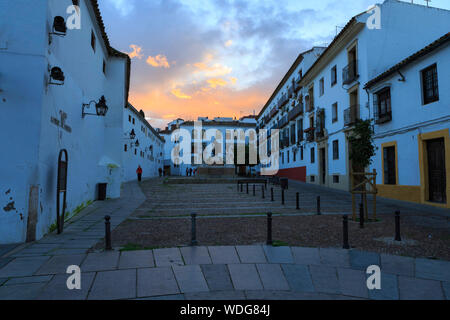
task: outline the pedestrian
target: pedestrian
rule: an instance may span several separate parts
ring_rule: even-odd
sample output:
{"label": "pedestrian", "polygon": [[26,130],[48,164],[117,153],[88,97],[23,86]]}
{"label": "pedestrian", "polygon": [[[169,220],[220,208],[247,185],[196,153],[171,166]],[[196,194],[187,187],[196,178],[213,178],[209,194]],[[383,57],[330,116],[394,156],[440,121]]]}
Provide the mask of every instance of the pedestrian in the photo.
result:
{"label": "pedestrian", "polygon": [[190,169],[186,168],[186,177],[190,176],[189,175],[189,170]]}
{"label": "pedestrian", "polygon": [[140,165],[139,165],[136,171],[139,183],[141,180],[142,182],[142,175],[143,171]]}
{"label": "pedestrian", "polygon": [[189,170],[189,176],[192,176],[193,170],[191,167]]}
{"label": "pedestrian", "polygon": [[162,175],[162,168],[159,168],[158,172],[159,170],[159,177],[163,176]]}

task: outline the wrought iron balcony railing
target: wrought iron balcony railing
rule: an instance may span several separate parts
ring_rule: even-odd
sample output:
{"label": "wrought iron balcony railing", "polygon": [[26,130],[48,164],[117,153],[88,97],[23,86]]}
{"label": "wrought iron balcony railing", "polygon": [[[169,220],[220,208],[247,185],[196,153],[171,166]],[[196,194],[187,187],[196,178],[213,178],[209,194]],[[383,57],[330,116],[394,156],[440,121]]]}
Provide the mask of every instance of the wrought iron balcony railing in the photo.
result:
{"label": "wrought iron balcony railing", "polygon": [[359,112],[360,106],[358,105],[354,105],[349,108],[345,110],[344,111],[344,124],[345,126],[349,126],[354,125],[359,118]]}
{"label": "wrought iron balcony railing", "polygon": [[342,75],[343,79],[343,84],[347,85],[350,84],[355,81],[358,77],[358,60],[353,60],[355,61],[352,61],[344,68],[343,69]]}

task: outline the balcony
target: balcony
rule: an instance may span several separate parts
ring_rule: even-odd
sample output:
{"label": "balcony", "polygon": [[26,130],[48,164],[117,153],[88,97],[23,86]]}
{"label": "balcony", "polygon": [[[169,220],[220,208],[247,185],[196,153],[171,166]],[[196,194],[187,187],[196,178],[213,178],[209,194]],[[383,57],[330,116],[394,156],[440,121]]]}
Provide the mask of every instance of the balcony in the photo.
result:
{"label": "balcony", "polygon": [[299,130],[298,132],[297,130],[298,143],[304,141],[304,134],[303,130]]}
{"label": "balcony", "polygon": [[353,60],[355,61],[352,61],[344,68],[342,72],[343,80],[343,84],[346,85],[350,84],[356,80],[359,77],[358,72],[358,60]]}
{"label": "balcony", "polygon": [[305,96],[305,111],[308,112],[312,112],[314,109],[313,100],[308,98],[307,100]]}
{"label": "balcony", "polygon": [[315,139],[315,129],[316,128],[312,127],[305,130],[306,136],[306,141],[311,142],[313,142]]}
{"label": "balcony", "polygon": [[379,106],[375,106],[374,109],[374,113],[375,123],[378,124],[382,124],[388,122],[392,120],[392,114],[390,104],[386,107],[386,109],[381,111]]}
{"label": "balcony", "polygon": [[358,105],[354,105],[344,111],[344,125],[346,126],[350,126],[355,124],[358,119],[359,121],[359,112],[360,106]]}
{"label": "balcony", "polygon": [[286,126],[289,122],[288,116],[287,115],[285,116],[279,121],[278,125],[279,129],[281,129]]}
{"label": "balcony", "polygon": [[299,103],[297,103],[297,105],[289,112],[288,116],[290,121],[294,120],[296,117],[302,114],[303,114],[303,105]]}

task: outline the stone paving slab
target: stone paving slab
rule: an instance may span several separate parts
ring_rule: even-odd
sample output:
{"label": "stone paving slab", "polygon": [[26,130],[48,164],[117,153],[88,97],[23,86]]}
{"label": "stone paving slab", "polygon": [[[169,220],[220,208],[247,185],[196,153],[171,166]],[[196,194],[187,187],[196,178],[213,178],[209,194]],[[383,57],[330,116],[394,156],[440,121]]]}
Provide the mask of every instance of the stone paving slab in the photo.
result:
{"label": "stone paving slab", "polygon": [[412,277],[414,276],[415,264],[415,259],[410,257],[395,256],[393,255],[381,254],[381,271],[386,272],[391,274],[395,274]]}
{"label": "stone paving slab", "polygon": [[34,300],[39,294],[42,289],[47,283],[32,283],[30,284],[21,284],[9,286],[0,286],[0,300]]}
{"label": "stone paving slab", "polygon": [[208,251],[207,247],[184,247],[180,249],[183,258],[186,265],[197,265],[212,264],[212,261]]}
{"label": "stone paving slab", "polygon": [[215,247],[208,247],[208,250],[210,254],[213,264],[235,264],[240,263],[240,261],[235,247],[233,246],[219,246]]}
{"label": "stone paving slab", "polygon": [[295,264],[308,265],[320,265],[321,261],[320,257],[319,250],[318,248],[310,248],[292,247],[291,250],[293,255],[294,261]]}
{"label": "stone paving slab", "polygon": [[[398,280],[399,286],[400,298],[403,300],[440,300],[445,299],[440,281],[428,280],[399,276]],[[420,288],[420,290],[417,289]]]}
{"label": "stone paving slab", "polygon": [[231,264],[228,266],[230,274],[235,290],[263,290],[263,287],[261,281],[257,272],[256,266],[253,264]]}
{"label": "stone paving slab", "polygon": [[163,296],[168,295],[179,294],[180,292],[179,288],[175,279],[172,269],[169,267],[164,267],[160,268],[138,269],[137,272],[137,293],[138,297],[142,297]]}
{"label": "stone paving slab", "polygon": [[13,278],[9,279],[4,285],[7,286],[20,284],[39,283],[46,283],[50,281],[53,277],[53,275],[49,275],[47,276],[33,276],[29,277]]}
{"label": "stone paving slab", "polygon": [[130,269],[128,270],[119,270],[98,272],[95,279],[88,297],[89,300],[108,300],[131,299],[136,298],[136,269]]}
{"label": "stone paving slab", "polygon": [[88,254],[86,258],[82,264],[81,267],[82,272],[102,271],[113,270],[117,269],[119,260],[119,252],[109,251],[110,252],[92,253]]}
{"label": "stone paving slab", "polygon": [[269,263],[282,264],[287,264],[294,263],[294,261],[290,247],[281,247],[263,246],[264,251],[266,255],[267,259]]}
{"label": "stone paving slab", "polygon": [[350,267],[349,253],[348,250],[341,249],[327,248],[320,248],[319,252],[321,257],[321,263],[327,265],[337,267]]}
{"label": "stone paving slab", "polygon": [[338,295],[334,295],[319,293],[305,293],[297,292],[275,291],[245,291],[246,296],[248,300],[335,300],[350,299],[350,297],[346,297]]}
{"label": "stone paving slab", "polygon": [[450,282],[443,282],[442,285],[444,292],[445,295],[447,300],[450,300]]}
{"label": "stone paving slab", "polygon": [[445,281],[450,282],[450,261],[443,261],[427,259],[416,259],[415,264],[415,276],[418,278],[430,279],[434,280]]}
{"label": "stone paving slab", "polygon": [[236,246],[236,249],[238,253],[241,263],[247,263],[251,264],[260,263],[267,263],[267,260],[263,249],[262,246]]}
{"label": "stone paving slab", "polygon": [[87,253],[87,249],[68,249],[60,248],[62,249],[57,249],[51,252],[51,255],[55,256],[60,255],[72,255],[85,254]]}
{"label": "stone paving slab", "polygon": [[119,263],[118,269],[129,269],[146,268],[150,268],[155,267],[155,264],[152,250],[144,250],[142,251],[125,251],[120,254]]}
{"label": "stone paving slab", "polygon": [[81,290],[69,290],[67,287],[67,282],[69,275],[64,275],[60,274],[53,277],[53,278],[44,289],[40,293],[38,299],[41,300],[86,300],[91,287],[95,277],[95,273],[91,272],[92,273],[81,273]]}
{"label": "stone paving slab", "polygon": [[183,266],[184,264],[180,251],[178,248],[169,248],[167,249],[157,249],[153,250],[155,261],[155,263],[157,267],[175,266]]}
{"label": "stone paving slab", "polygon": [[0,269],[2,268],[14,259],[10,257],[6,258],[0,258]]}
{"label": "stone paving slab", "polygon": [[366,281],[366,276],[365,271],[357,270],[350,269],[338,268],[338,276],[341,293],[344,295],[349,296],[364,298],[368,299],[369,296]]}
{"label": "stone paving slab", "polygon": [[285,277],[291,289],[292,290],[298,292],[314,292],[314,288],[308,266],[304,265],[283,264],[282,267]]}
{"label": "stone paving slab", "polygon": [[202,265],[201,267],[204,276],[207,282],[208,286],[211,291],[226,291],[233,290],[233,286],[230,275],[228,270],[227,265]]}
{"label": "stone paving slab", "polygon": [[50,258],[47,262],[43,264],[40,269],[34,274],[39,275],[65,274],[69,266],[74,265],[80,266],[83,260],[85,259],[86,255],[66,255],[64,256],[55,256]]}
{"label": "stone paving slab", "polygon": [[179,288],[182,293],[205,292],[209,292],[209,289],[201,269],[199,265],[190,265],[186,266],[172,266]]}
{"label": "stone paving slab", "polygon": [[314,287],[317,292],[322,293],[341,294],[336,268],[328,266],[320,265],[322,266],[311,265],[309,267]]}
{"label": "stone paving slab", "polygon": [[279,264],[257,264],[257,269],[264,288],[266,290],[271,290],[282,291],[284,290],[289,291],[290,289],[289,285],[287,281]]}
{"label": "stone paving slab", "polygon": [[368,252],[356,250],[350,250],[349,252],[350,266],[354,269],[356,269],[366,271],[369,266],[375,265],[380,266],[380,256],[378,253]]}
{"label": "stone paving slab", "polygon": [[215,291],[217,292],[213,292],[191,293],[186,293],[185,295],[185,299],[188,300],[194,300],[192,301],[199,300],[214,300],[219,301],[230,300],[234,301],[235,300],[246,300],[246,297],[244,291]]}
{"label": "stone paving slab", "polygon": [[386,273],[381,271],[381,290],[369,290],[369,298],[376,300],[399,300],[398,281],[398,277],[395,275]]}
{"label": "stone paving slab", "polygon": [[134,299],[137,300],[141,300],[141,301],[145,300],[149,300],[166,301],[172,301],[185,300],[185,295],[183,294],[177,294],[175,295],[169,295],[152,297],[140,298]]}
{"label": "stone paving slab", "polygon": [[39,256],[36,257],[17,258],[10,262],[1,269],[0,270],[0,278],[19,277],[24,277],[33,275],[50,257],[46,256]]}

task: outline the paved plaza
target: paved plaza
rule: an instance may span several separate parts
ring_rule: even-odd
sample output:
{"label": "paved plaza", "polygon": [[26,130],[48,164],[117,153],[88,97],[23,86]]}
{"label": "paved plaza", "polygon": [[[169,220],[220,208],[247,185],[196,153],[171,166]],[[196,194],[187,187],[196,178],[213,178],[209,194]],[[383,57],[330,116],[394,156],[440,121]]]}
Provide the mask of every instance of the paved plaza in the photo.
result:
{"label": "paved plaza", "polygon": [[[177,201],[178,194],[172,185],[162,187],[168,191],[151,198],[135,183],[124,184],[121,199],[96,202],[73,219],[62,235],[50,234],[40,241],[24,246],[3,248],[0,257],[0,299],[82,300],[139,299],[198,300],[217,299],[221,300],[302,299],[450,299],[450,262],[334,248],[275,247],[262,245],[182,247],[135,251],[88,252],[90,248],[104,237],[104,215],[112,216],[112,229],[116,227],[131,216],[141,216],[155,214],[168,215],[177,213],[176,206],[157,207],[164,197],[169,201]],[[314,210],[314,202],[306,200],[318,194],[335,202],[322,208],[327,212],[334,208],[338,213],[347,209],[349,199],[346,194],[308,186],[308,190],[303,193],[303,215]],[[199,192],[199,198],[190,197],[179,204],[183,212],[206,207],[204,203],[213,203],[213,198],[223,200],[210,185],[194,186],[193,192]],[[250,195],[238,193],[235,185],[223,185],[228,191],[225,196],[236,208],[228,214],[239,213],[239,205],[255,201],[250,212],[259,212],[255,207],[262,199],[254,200],[250,190]],[[68,290],[66,284],[68,277],[66,270],[69,265],[81,266],[82,290]],[[379,265],[381,269],[381,290],[368,290],[366,268],[371,265]],[[387,210],[426,211],[428,207],[381,200],[380,212],[385,205]],[[297,192],[303,185],[290,185],[289,194]],[[281,207],[278,203],[270,204],[270,200],[260,208],[267,211],[270,205]],[[156,180],[143,188],[152,188],[162,180]],[[448,220],[444,211],[436,210],[438,216]],[[280,208],[287,214],[293,208]],[[215,207],[224,207],[216,203]]]}

